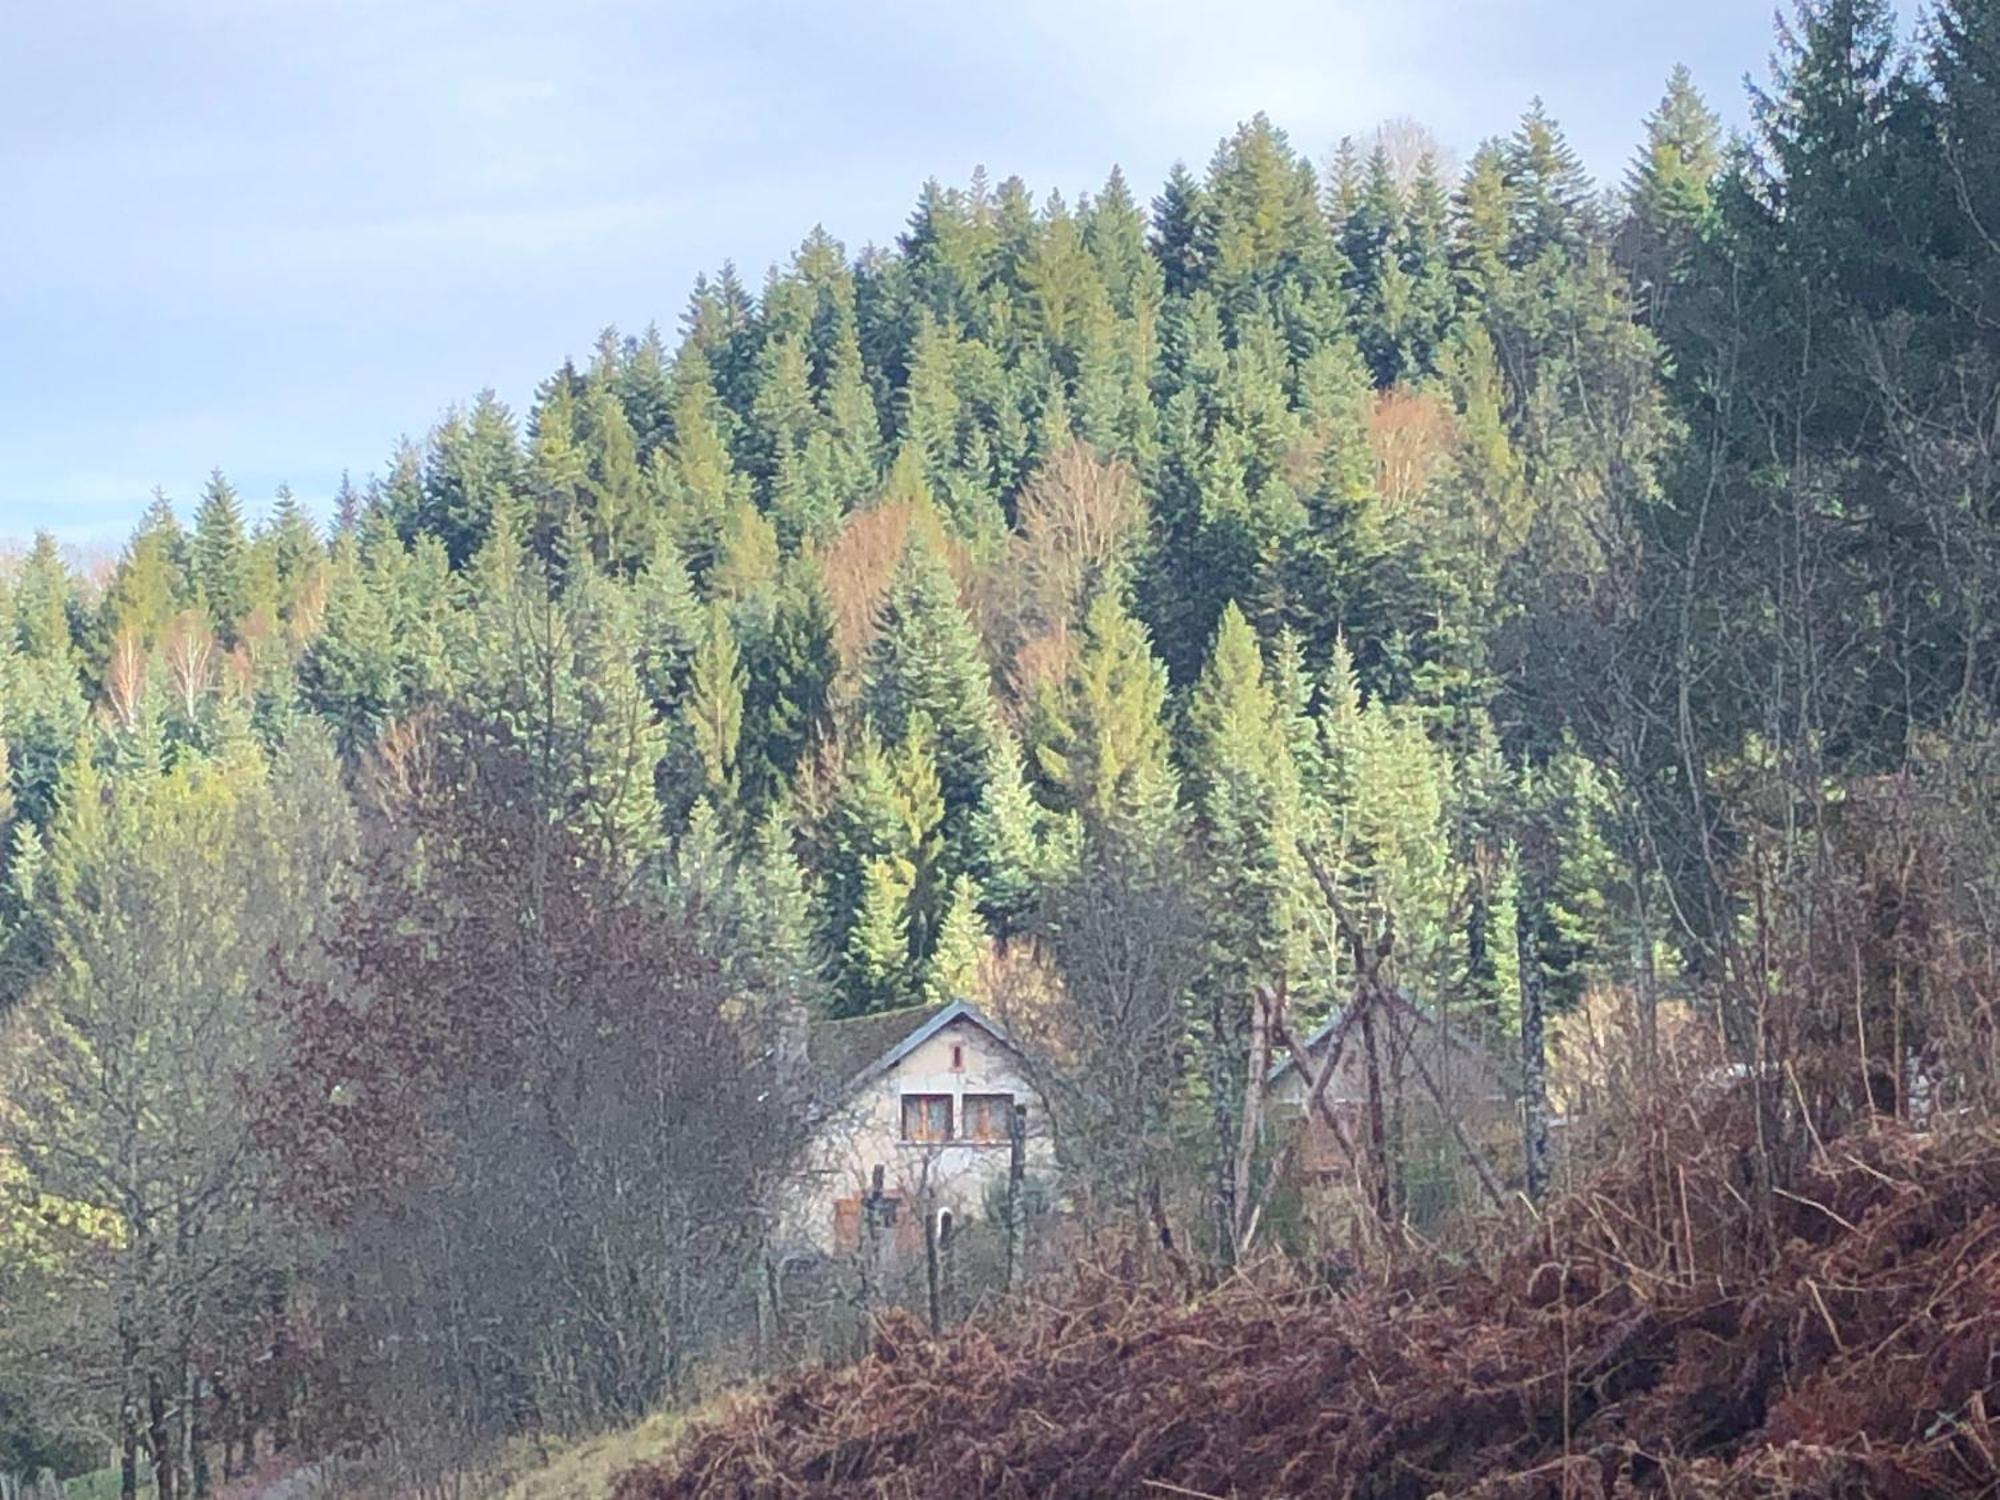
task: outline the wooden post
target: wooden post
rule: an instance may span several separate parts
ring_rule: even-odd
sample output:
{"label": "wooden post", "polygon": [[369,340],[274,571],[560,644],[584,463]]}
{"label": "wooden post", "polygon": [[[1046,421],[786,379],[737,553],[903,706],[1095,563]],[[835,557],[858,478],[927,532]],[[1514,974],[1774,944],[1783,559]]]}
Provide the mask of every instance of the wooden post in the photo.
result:
{"label": "wooden post", "polygon": [[1385,1224],[1392,1222],[1392,1203],[1387,1156],[1386,1128],[1378,1041],[1374,1020],[1373,994],[1364,994],[1358,1002],[1361,1007],[1360,1022],[1363,1037],[1368,1117],[1368,1157],[1372,1179],[1370,1186],[1378,1220]]}
{"label": "wooden post", "polygon": [[873,1312],[879,1290],[880,1250],[884,1196],[884,1167],[878,1163],[873,1169],[870,1188],[863,1201],[862,1296],[864,1312]]}
{"label": "wooden post", "polygon": [[1024,1205],[1022,1187],[1025,1171],[1026,1106],[1016,1101],[1009,1116],[1009,1138],[1010,1150],[1006,1204],[1006,1232],[1005,1289],[1010,1293],[1017,1289],[1022,1270],[1024,1247]]}
{"label": "wooden post", "polygon": [[929,1327],[934,1336],[942,1331],[943,1317],[940,1256],[941,1252],[938,1216],[934,1213],[927,1194],[924,1204],[924,1239],[926,1266],[927,1311]]}
{"label": "wooden post", "polygon": [[956,1236],[953,1216],[948,1209],[938,1214],[937,1241],[940,1266],[940,1310],[944,1320],[949,1321],[956,1317],[957,1297]]}
{"label": "wooden post", "polygon": [[1517,914],[1520,1008],[1520,1038],[1522,1050],[1524,1175],[1526,1193],[1531,1200],[1539,1202],[1545,1195],[1548,1179],[1548,1103],[1546,1071],[1544,986],[1536,928],[1540,903],[1525,890]]}

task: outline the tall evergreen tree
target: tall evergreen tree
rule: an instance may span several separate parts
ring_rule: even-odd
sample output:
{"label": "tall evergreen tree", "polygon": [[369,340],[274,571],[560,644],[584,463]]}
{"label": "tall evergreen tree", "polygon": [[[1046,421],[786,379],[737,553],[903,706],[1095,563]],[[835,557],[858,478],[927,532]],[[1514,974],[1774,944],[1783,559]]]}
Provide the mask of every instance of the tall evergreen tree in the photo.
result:
{"label": "tall evergreen tree", "polygon": [[1193,988],[1189,1028],[1211,1134],[1207,1144],[1217,1251],[1224,1259],[1233,1254],[1238,1209],[1235,1161],[1251,1060],[1251,1017],[1258,985],[1286,986],[1297,971],[1302,868],[1295,840],[1299,792],[1281,705],[1272,689],[1258,642],[1241,610],[1232,602],[1222,613],[1212,651],[1189,704],[1188,783],[1205,874],[1204,909],[1207,915],[1203,963]]}
{"label": "tall evergreen tree", "polygon": [[249,543],[239,500],[219,470],[211,475],[196,513],[190,553],[191,575],[196,593],[225,641],[233,640],[235,631],[252,606]]}
{"label": "tall evergreen tree", "polygon": [[870,721],[884,738],[900,741],[920,715],[936,734],[937,773],[942,788],[946,879],[969,872],[984,889],[1008,882],[978,818],[994,780],[1001,743],[987,667],[976,632],[958,600],[957,589],[939,545],[922,526],[913,526],[877,620],[878,630],[864,667],[861,704]]}

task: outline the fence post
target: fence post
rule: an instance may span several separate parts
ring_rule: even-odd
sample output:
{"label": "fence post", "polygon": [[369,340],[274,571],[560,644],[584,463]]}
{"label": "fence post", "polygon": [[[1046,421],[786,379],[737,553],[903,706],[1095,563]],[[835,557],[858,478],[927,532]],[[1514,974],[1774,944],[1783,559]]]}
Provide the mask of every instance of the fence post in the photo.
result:
{"label": "fence post", "polygon": [[1009,1142],[1010,1148],[1006,1202],[1006,1235],[1005,1290],[1010,1293],[1016,1290],[1023,1270],[1025,1215],[1022,1187],[1025,1171],[1026,1106],[1016,1101],[1009,1116]]}

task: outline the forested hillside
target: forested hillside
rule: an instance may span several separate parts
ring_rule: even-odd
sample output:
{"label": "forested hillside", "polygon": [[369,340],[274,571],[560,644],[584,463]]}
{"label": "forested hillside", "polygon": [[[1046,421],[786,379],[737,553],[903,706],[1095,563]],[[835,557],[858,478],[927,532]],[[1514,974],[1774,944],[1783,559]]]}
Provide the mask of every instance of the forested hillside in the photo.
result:
{"label": "forested hillside", "polygon": [[[218,472],[196,502],[156,501],[112,568],[79,572],[42,536],[0,585],[0,1467],[154,1463],[162,1494],[202,1495],[260,1443],[399,1445],[429,1475],[510,1434],[602,1426],[749,1366],[762,1234],[799,1118],[790,1039],[807,1022],[971,994],[1045,1052],[1073,1210],[1217,1270],[1251,1247],[1270,1161],[1244,1143],[1270,994],[1304,1028],[1376,981],[1504,1055],[1523,1129],[1496,1168],[1531,1199],[1551,1182],[1547,1028],[1584,1012],[1620,1017],[1611,1095],[1645,1086],[1669,1010],[1755,1083],[1767,1188],[1807,1140],[1869,1110],[1987,1110],[1994,1101],[1995,715],[2000,681],[2000,4],[1945,0],[1910,50],[1877,0],[1803,0],[1746,141],[1729,143],[1684,72],[1671,78],[1624,181],[1594,185],[1539,104],[1451,172],[1402,133],[1339,147],[1327,169],[1261,115],[1148,195],[1116,172],[1073,202],[1010,178],[926,186],[895,245],[854,254],[818,230],[755,288],[730,269],[695,285],[674,334],[605,332],[515,411],[487,392],[448,412],[318,519],[289,495],[245,501]],[[1477,1196],[1373,1142],[1375,1211],[1428,1222]]]}

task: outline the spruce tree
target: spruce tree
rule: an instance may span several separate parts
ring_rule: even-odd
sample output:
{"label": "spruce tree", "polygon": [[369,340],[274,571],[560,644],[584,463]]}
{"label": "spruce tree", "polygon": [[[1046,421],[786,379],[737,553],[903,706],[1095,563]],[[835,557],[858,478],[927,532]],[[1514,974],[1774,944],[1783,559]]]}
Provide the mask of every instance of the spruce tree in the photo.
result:
{"label": "spruce tree", "polygon": [[702,772],[705,793],[724,814],[734,813],[739,784],[739,748],[744,708],[745,676],[734,630],[720,601],[710,605],[704,639],[693,659],[685,715]]}
{"label": "spruce tree", "polygon": [[127,634],[142,648],[149,648],[163,637],[169,621],[188,604],[191,587],[181,565],[187,542],[163,496],[159,496],[132,537],[99,609],[106,638],[113,641]]}
{"label": "spruce tree", "polygon": [[938,543],[922,525],[913,525],[877,620],[878,630],[864,665],[860,704],[879,735],[901,741],[920,716],[936,735],[937,769],[942,796],[946,878],[969,872],[986,890],[1007,883],[1007,875],[977,820],[996,772],[1001,738],[978,634],[958,602],[956,586]]}
{"label": "spruce tree", "polygon": [[1294,839],[1299,794],[1281,706],[1272,690],[1259,643],[1234,601],[1223,610],[1210,656],[1189,704],[1188,779],[1199,847],[1206,865],[1202,906],[1206,915],[1203,958],[1191,995],[1190,1031],[1210,1134],[1207,1144],[1218,1255],[1233,1255],[1237,1208],[1233,1166],[1249,1069],[1252,1007],[1258,985],[1287,986],[1298,971],[1298,928],[1303,871]]}
{"label": "spruce tree", "polygon": [[924,961],[922,992],[925,1003],[940,1004],[973,995],[989,940],[980,912],[981,896],[971,876],[961,873],[952,884],[932,950]]}
{"label": "spruce tree", "polygon": [[252,607],[249,543],[240,506],[234,491],[218,470],[209,479],[195,517],[190,557],[193,586],[225,643],[233,642],[237,628]]}
{"label": "spruce tree", "polygon": [[523,465],[512,415],[490,390],[481,392],[468,415],[453,410],[431,435],[423,477],[424,498],[420,528],[440,538],[455,569],[463,567],[482,546],[498,512],[519,504],[524,487]]}
{"label": "spruce tree", "polygon": [[1180,780],[1171,759],[1166,721],[1167,681],[1164,665],[1153,655],[1145,628],[1128,613],[1114,591],[1106,588],[1091,601],[1083,625],[1083,644],[1074,659],[1050,738],[1038,748],[1039,763],[1067,807],[1090,825],[1142,845],[1163,836],[1175,819]]}
{"label": "spruce tree", "polygon": [[843,982],[834,1010],[837,1015],[859,1015],[897,1008],[913,1001],[909,978],[909,880],[896,861],[883,855],[869,859],[863,867],[859,908],[844,949]]}
{"label": "spruce tree", "polygon": [[1651,324],[1664,318],[1672,291],[1689,276],[1696,243],[1714,228],[1716,180],[1722,167],[1720,122],[1699,94],[1685,65],[1674,68],[1663,100],[1646,119],[1646,139],[1626,179],[1626,195],[1630,217],[1620,237],[1620,255],[1634,275],[1639,315]]}

